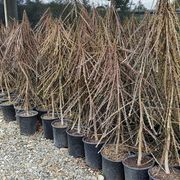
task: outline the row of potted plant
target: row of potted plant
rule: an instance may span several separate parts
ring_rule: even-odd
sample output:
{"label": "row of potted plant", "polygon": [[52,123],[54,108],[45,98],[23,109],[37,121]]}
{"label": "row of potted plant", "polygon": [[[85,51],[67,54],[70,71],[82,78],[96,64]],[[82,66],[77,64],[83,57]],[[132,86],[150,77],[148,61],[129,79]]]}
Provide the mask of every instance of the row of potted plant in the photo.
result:
{"label": "row of potted plant", "polygon": [[[56,116],[52,120],[46,119],[47,115],[45,111],[33,111],[32,110],[33,114],[25,117],[23,112],[16,111],[16,106],[14,107],[10,104],[6,104],[2,103],[1,106],[3,112],[4,118],[7,122],[14,121],[16,120],[19,125],[20,129],[20,134],[29,136],[34,134],[38,129],[39,125],[42,123],[44,134],[44,138],[50,139],[54,139],[54,145],[59,148],[68,148],[69,155],[70,155],[76,158],[85,158],[87,165],[93,168],[102,169],[104,175],[106,179],[126,179],[144,179],[149,179],[149,177],[153,179],[150,174],[152,170],[155,163],[150,154],[145,156],[149,163],[146,163],[140,168],[135,167],[133,160],[138,157],[135,150],[126,145],[115,147],[116,145],[111,143],[104,146],[104,142],[100,143],[97,147],[97,143],[87,142],[84,134],[75,133],[69,128],[71,123],[69,120],[64,120],[68,123],[63,127],[61,124],[61,120]],[[120,152],[117,155],[114,151],[114,148]],[[177,174],[179,169],[177,166],[174,170],[175,172],[177,168]],[[103,146],[103,150],[100,152]]]}
{"label": "row of potted plant", "polygon": [[[39,126],[42,122],[45,138],[54,138],[55,145],[59,147],[68,147],[70,155],[77,156],[72,152],[85,155],[87,165],[96,168],[103,168],[106,179],[123,179],[125,174],[125,179],[148,179],[148,169],[151,168],[150,173],[152,179],[179,178],[179,169],[171,166],[179,165],[179,83],[179,46],[178,19],[170,2],[157,1],[156,11],[152,16],[148,15],[139,23],[133,18],[123,23],[120,22],[114,8],[109,8],[105,16],[101,17],[95,9],[90,15],[83,7],[73,9],[66,19],[53,19],[48,10],[35,28],[31,29],[25,13],[21,24],[16,23],[6,31],[2,30],[2,40],[0,55],[1,61],[0,82],[2,93],[6,94],[1,107],[12,107],[14,102],[20,124],[20,130],[22,134],[34,134],[37,128],[36,123],[38,117]],[[9,120],[11,115],[4,115],[4,119]],[[155,160],[157,165],[152,168]]]}

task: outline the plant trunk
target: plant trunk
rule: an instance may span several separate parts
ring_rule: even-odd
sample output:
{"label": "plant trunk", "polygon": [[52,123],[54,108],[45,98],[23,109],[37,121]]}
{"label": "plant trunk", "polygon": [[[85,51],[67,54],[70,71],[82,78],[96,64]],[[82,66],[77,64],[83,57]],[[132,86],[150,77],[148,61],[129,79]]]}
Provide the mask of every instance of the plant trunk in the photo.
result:
{"label": "plant trunk", "polygon": [[[81,109],[80,96],[79,98],[79,104],[78,102],[79,111],[78,124],[78,132],[80,135],[81,129]],[[79,92],[78,93],[79,95]]]}
{"label": "plant trunk", "polygon": [[5,84],[8,96],[9,102],[11,102],[11,98],[9,90],[6,79],[5,77]]}
{"label": "plant trunk", "polygon": [[[118,124],[117,137],[116,150],[116,154],[118,154],[118,149],[120,141],[120,135],[121,131],[120,133],[121,125],[121,111],[119,111],[118,116]],[[119,80],[119,69],[118,62],[116,63],[117,71],[117,75],[116,79],[117,83],[117,96],[118,104],[118,108],[119,110],[121,106],[120,103],[120,92],[119,87],[120,89]]]}
{"label": "plant trunk", "polygon": [[172,109],[173,99],[174,93],[174,89],[172,86],[170,101],[168,108],[168,113],[169,111],[167,118],[167,128],[166,126],[167,132],[167,137],[166,141],[165,154],[164,165],[166,174],[170,174],[169,163],[169,151],[170,147],[171,135],[171,119]]}
{"label": "plant trunk", "polygon": [[93,124],[94,132],[95,141],[98,141],[97,129],[95,117],[93,115],[93,105],[91,97],[90,98],[90,119],[93,120]]}
{"label": "plant trunk", "polygon": [[141,98],[141,86],[142,88],[141,84],[142,82],[140,78],[139,93],[139,99],[140,115],[140,122],[138,136],[138,156],[137,165],[140,166],[142,161],[142,155],[143,139],[143,108]]}
{"label": "plant trunk", "polygon": [[59,80],[60,92],[59,97],[60,95],[60,114],[61,118],[60,116],[61,120],[61,124],[63,127],[64,123],[64,121],[63,118],[64,120],[62,109],[62,104],[63,100],[62,102],[63,97],[62,93],[63,94],[62,88],[61,77]]}
{"label": "plant trunk", "polygon": [[51,101],[52,111],[52,117],[54,120],[55,114],[54,101],[54,96],[52,91],[51,94],[51,99],[52,103]]}

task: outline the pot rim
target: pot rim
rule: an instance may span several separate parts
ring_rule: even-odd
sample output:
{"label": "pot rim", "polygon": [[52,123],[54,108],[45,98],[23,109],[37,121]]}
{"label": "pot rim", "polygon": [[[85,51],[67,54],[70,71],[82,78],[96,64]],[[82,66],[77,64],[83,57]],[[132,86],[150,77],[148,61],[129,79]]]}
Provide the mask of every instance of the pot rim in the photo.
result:
{"label": "pot rim", "polygon": [[17,110],[23,110],[24,112],[24,109],[20,106],[15,106],[14,104],[14,109]]}
{"label": "pot rim", "polygon": [[[154,177],[153,176],[150,172],[150,170],[154,167],[158,167],[158,165],[154,166],[149,169],[148,168],[148,173],[149,177],[150,177],[154,180],[159,180]],[[176,169],[180,170],[180,166],[176,165],[172,166],[170,166],[170,168],[175,169]]]}
{"label": "pot rim", "polygon": [[84,143],[94,145],[98,145],[96,144],[101,145],[105,144],[104,143],[104,142],[99,143],[99,144],[96,142],[90,142],[86,141],[87,137],[88,136],[84,136],[82,140]]}
{"label": "pot rim", "polygon": [[[136,155],[131,155],[127,157],[122,161],[122,162],[124,166],[130,169],[137,170],[147,170],[153,167],[155,163],[155,161],[153,159],[152,157],[152,164],[150,166],[142,168],[138,167],[132,167],[126,164],[125,161],[126,160],[129,158],[136,157],[138,156]],[[145,157],[145,156],[144,155],[144,157]]]}
{"label": "pot rim", "polygon": [[[10,102],[9,101],[9,100],[5,101],[4,101],[0,103],[0,106],[3,107],[10,106],[14,106],[13,102]],[[8,102],[10,103],[6,104],[4,103]]]}
{"label": "pot rim", "polygon": [[[116,162],[119,163],[117,162],[122,163],[123,159],[121,160],[114,160],[110,159],[105,155],[103,154],[103,150],[101,152],[102,157],[103,157],[107,160],[111,161],[112,162]],[[112,144],[111,142],[110,144],[106,144],[103,149],[105,148],[109,145]],[[129,155],[128,153],[127,156]]]}
{"label": "pot rim", "polygon": [[100,152],[102,157],[107,160],[113,162],[118,163],[122,163],[123,160],[114,160],[110,159],[105,155],[101,152],[103,151]]}
{"label": "pot rim", "polygon": [[38,115],[38,112],[33,110],[31,110],[27,112],[30,112],[34,114],[25,115],[21,115],[26,112],[28,111],[22,111],[18,113],[18,116],[23,118],[32,117]]}
{"label": "pot rim", "polygon": [[48,109],[45,109],[36,107],[36,111],[45,112],[47,113],[48,111]]}
{"label": "pot rim", "polygon": [[[51,125],[53,128],[62,129],[67,129],[68,125],[66,121],[65,124],[63,127],[58,127],[55,125],[53,124],[57,122],[61,122],[61,120],[60,119],[58,119],[54,120],[51,124]],[[64,118],[64,120],[65,120],[65,119]]]}
{"label": "pot rim", "polygon": [[69,132],[70,128],[69,127],[66,131],[67,134],[71,136],[78,137],[82,137],[82,138],[86,135],[84,134],[72,134]]}
{"label": "pot rim", "polygon": [[46,113],[42,115],[41,114],[41,119],[47,121],[57,120],[59,118],[55,116],[53,119],[51,116],[47,116],[49,117],[47,119],[43,117],[49,115],[47,113]]}

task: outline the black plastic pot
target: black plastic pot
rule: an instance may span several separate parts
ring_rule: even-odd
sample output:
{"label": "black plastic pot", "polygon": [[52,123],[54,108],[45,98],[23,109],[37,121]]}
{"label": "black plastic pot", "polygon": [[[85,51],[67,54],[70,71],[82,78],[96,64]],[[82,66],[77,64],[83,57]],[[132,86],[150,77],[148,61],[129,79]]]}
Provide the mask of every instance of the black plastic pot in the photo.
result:
{"label": "black plastic pot", "polygon": [[125,158],[122,163],[123,163],[124,167],[125,180],[149,180],[148,170],[152,167],[154,166],[154,161],[152,161],[152,164],[146,167],[132,167],[128,165],[127,166],[126,160],[128,160],[132,158],[132,159],[136,158],[137,160],[137,157],[135,156],[130,156],[126,158]]}
{"label": "black plastic pot", "polygon": [[[160,179],[152,176],[150,172],[151,170],[151,168],[148,170],[149,180],[163,180],[165,179]],[[180,173],[180,166],[174,166],[170,168],[173,169],[173,170],[178,172],[179,175]],[[152,166],[152,168],[153,168],[153,167]]]}
{"label": "black plastic pot", "polygon": [[151,168],[148,170],[149,180],[160,180],[152,176],[150,172]]}
{"label": "black plastic pot", "polygon": [[18,106],[14,106],[16,115],[16,120],[19,125],[19,113],[23,112],[24,110],[23,111],[22,107]]}
{"label": "black plastic pot", "polygon": [[42,121],[41,116],[47,113],[47,110],[41,109],[36,108],[36,110],[38,113],[38,118],[37,116],[39,124],[42,125]]}
{"label": "black plastic pot", "polygon": [[6,122],[15,121],[16,121],[15,112],[15,110],[13,104],[6,102],[4,102],[0,104],[1,109],[3,114],[4,119]]}
{"label": "black plastic pot", "polygon": [[37,122],[37,116],[38,112],[34,111],[29,111],[27,112],[23,111],[18,113],[19,120],[20,134],[23,135],[29,136],[35,134],[36,130]]}
{"label": "black plastic pot", "polygon": [[[8,98],[2,97],[0,97],[0,104],[4,102],[8,101]],[[0,110],[2,110],[1,106],[0,105]]]}
{"label": "black plastic pot", "polygon": [[85,157],[84,147],[83,140],[82,140],[84,136],[85,135],[79,134],[73,134],[68,131],[70,130],[66,131],[67,132],[68,142],[68,149],[69,155],[74,157],[76,158],[83,157],[81,158]]}
{"label": "black plastic pot", "polygon": [[0,91],[0,98],[4,97],[6,95],[5,92]]}
{"label": "black plastic pot", "polygon": [[114,161],[109,159],[104,155],[101,152],[102,158],[102,169],[103,175],[104,175],[106,180],[123,180],[125,179],[124,174],[124,168],[122,162],[123,161]]}
{"label": "black plastic pot", "polygon": [[45,117],[47,118],[44,117],[48,115],[46,114],[45,114],[41,116],[43,129],[44,133],[44,138],[53,140],[53,129],[51,124],[53,121],[59,119],[57,117],[51,118],[53,117],[47,117],[49,118]]}
{"label": "black plastic pot", "polygon": [[83,138],[83,139],[85,154],[85,159],[86,163],[89,167],[97,169],[101,169],[102,167],[102,157],[100,152],[99,152],[103,145],[103,143],[100,143],[96,148],[97,143],[89,142],[88,142],[86,137]]}
{"label": "black plastic pot", "polygon": [[66,134],[67,127],[67,123],[66,125],[62,127],[60,126],[61,124],[61,120],[59,119],[54,121],[53,121],[51,125],[52,125],[53,129],[54,145],[59,148],[66,148],[68,147],[67,132]]}

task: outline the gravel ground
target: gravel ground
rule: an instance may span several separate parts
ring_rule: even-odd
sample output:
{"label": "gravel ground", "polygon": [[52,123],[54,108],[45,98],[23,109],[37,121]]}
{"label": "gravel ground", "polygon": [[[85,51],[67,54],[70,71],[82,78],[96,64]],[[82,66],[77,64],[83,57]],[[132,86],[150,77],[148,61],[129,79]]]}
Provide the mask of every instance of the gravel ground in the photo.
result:
{"label": "gravel ground", "polygon": [[36,179],[49,180],[53,179],[62,180],[96,180],[103,179],[99,171],[93,170],[86,165],[83,159],[76,159],[68,155],[67,149],[59,149],[54,146],[52,141],[44,139],[42,132],[40,132],[30,137],[22,136],[20,135],[18,126],[16,122],[4,123],[2,115],[0,112],[0,180],[12,180],[16,179],[20,180],[23,179],[27,180]]}

